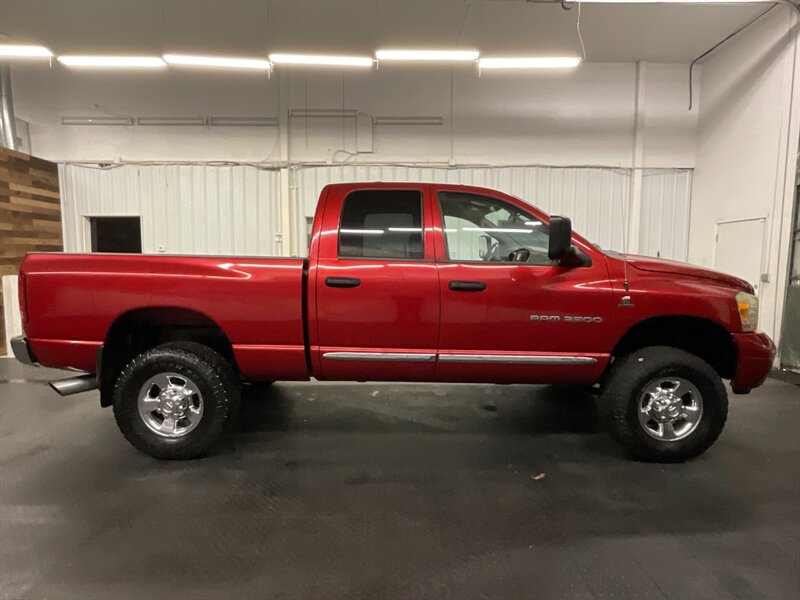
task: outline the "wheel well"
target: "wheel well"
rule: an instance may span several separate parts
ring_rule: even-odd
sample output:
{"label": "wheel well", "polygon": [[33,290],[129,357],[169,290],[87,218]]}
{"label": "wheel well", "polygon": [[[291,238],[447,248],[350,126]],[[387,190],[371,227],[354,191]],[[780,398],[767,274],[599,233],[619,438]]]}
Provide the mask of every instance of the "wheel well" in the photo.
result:
{"label": "wheel well", "polygon": [[729,379],[733,377],[736,368],[737,352],[731,335],[721,326],[708,319],[682,316],[668,316],[651,318],[636,324],[623,335],[612,352],[612,357],[620,357],[640,348],[657,345],[669,346],[683,350],[700,357],[712,366],[722,378]]}
{"label": "wheel well", "polygon": [[152,307],[130,311],[117,318],[108,330],[103,346],[99,377],[101,394],[101,406],[109,406],[112,402],[113,386],[117,376],[122,369],[135,355],[167,342],[184,341],[192,341],[200,343],[213,349],[229,362],[236,372],[238,371],[231,343],[222,329],[212,320],[206,316],[193,310],[171,307]]}

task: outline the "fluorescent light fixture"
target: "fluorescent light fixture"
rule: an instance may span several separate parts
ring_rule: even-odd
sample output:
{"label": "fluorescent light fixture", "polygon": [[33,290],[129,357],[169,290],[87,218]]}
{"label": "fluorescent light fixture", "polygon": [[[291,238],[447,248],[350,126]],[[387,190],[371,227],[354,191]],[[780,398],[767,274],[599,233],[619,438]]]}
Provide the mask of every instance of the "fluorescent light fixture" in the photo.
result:
{"label": "fluorescent light fixture", "polygon": [[413,227],[389,227],[388,230],[390,232],[413,233],[419,233],[423,231],[421,227],[417,228]]}
{"label": "fluorescent light fixture", "polygon": [[288,54],[276,53],[269,55],[269,60],[274,64],[320,66],[364,67],[373,67],[373,59],[369,57],[353,56],[318,55],[296,54]]}
{"label": "fluorescent light fixture", "polygon": [[82,56],[69,55],[71,56],[59,56],[58,61],[67,66],[74,67],[105,68],[154,68],[165,67],[166,64],[162,58],[158,57],[136,56]]}
{"label": "fluorescent light fixture", "polygon": [[205,117],[138,117],[136,121],[138,125],[143,126],[205,126]]}
{"label": "fluorescent light fixture", "polygon": [[166,54],[162,58],[170,65],[196,66],[205,67],[260,70],[267,71],[271,70],[271,65],[269,61],[265,59],[244,58],[201,56],[170,54]]}
{"label": "fluorescent light fixture", "polygon": [[48,49],[42,46],[26,45],[0,44],[0,57],[7,58],[48,58],[53,57],[53,53]]}
{"label": "fluorescent light fixture", "polygon": [[389,49],[376,51],[375,56],[378,61],[418,61],[441,62],[472,62],[478,59],[479,55],[479,50],[416,50]]}
{"label": "fluorescent light fixture", "polygon": [[103,116],[81,117],[71,117],[65,116],[61,118],[62,125],[106,125],[129,126],[134,124],[134,121],[133,117],[117,117]]}
{"label": "fluorescent light fixture", "polygon": [[296,117],[303,118],[358,118],[358,109],[289,109],[289,117],[292,118]]}
{"label": "fluorescent light fixture", "polygon": [[414,125],[425,126],[432,125],[437,126],[443,124],[443,118],[440,116],[377,116],[373,118],[373,124],[376,126],[393,125]]}
{"label": "fluorescent light fixture", "polygon": [[207,118],[207,124],[210,126],[278,126],[278,117],[252,117],[244,116],[222,117],[216,117],[212,116]]}
{"label": "fluorescent light fixture", "polygon": [[545,69],[570,68],[578,66],[581,61],[581,57],[571,57],[566,56],[562,57],[483,57],[478,60],[478,69]]}

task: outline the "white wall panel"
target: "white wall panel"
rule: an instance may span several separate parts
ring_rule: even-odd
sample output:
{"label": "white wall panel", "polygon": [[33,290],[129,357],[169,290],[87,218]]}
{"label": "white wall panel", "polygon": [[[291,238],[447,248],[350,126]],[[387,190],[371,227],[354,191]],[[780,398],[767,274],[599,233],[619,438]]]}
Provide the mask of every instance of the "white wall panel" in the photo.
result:
{"label": "white wall panel", "polygon": [[692,172],[688,170],[645,170],[642,179],[642,199],[639,252],[648,255],[686,261],[688,253],[688,242]]}
{"label": "white wall panel", "polygon": [[[484,72],[481,77],[471,68],[452,70],[445,66],[386,68],[364,72],[278,69],[271,79],[255,74],[190,69],[126,72],[122,78],[81,75],[70,69],[47,69],[19,61],[14,66],[15,107],[19,116],[30,122],[31,142],[38,156],[57,162],[264,162],[334,163],[350,156],[349,162],[388,163],[421,162],[509,165],[518,164],[629,166],[635,114],[635,63],[600,63],[595,59],[567,72]],[[639,107],[645,116],[641,131],[645,139],[642,165],[649,167],[693,167],[697,110],[686,109],[687,67],[682,64],[649,65],[646,74],[647,100]],[[357,110],[362,118],[293,118],[280,127],[168,126],[63,126],[61,117],[99,115],[110,106],[115,114],[139,117],[257,116],[282,118],[291,109]],[[441,116],[442,126],[368,126],[374,116]],[[373,144],[358,146],[358,138],[367,134]]]}
{"label": "white wall panel", "polygon": [[265,256],[277,254],[275,236],[278,220],[279,175],[277,171],[261,169],[248,165],[126,165],[110,169],[102,169],[71,165],[60,165],[59,169],[63,209],[65,251],[75,252],[90,251],[88,216],[140,216],[142,224],[142,248],[144,253],[199,254],[224,254]]}
{"label": "white wall panel", "polygon": [[566,168],[533,166],[503,167],[437,168],[399,166],[342,165],[298,168],[295,173],[298,196],[307,217],[313,216],[320,190],[327,184],[351,181],[419,181],[456,183],[490,187],[517,196],[551,214],[560,214],[571,218],[576,231],[604,247],[619,250],[623,249],[623,231],[627,218],[629,202],[629,171],[622,169],[592,168]]}
{"label": "white wall panel", "polygon": [[0,317],[4,319],[5,327],[5,339],[7,351],[10,356],[12,352],[10,342],[11,338],[23,334],[22,322],[19,303],[18,288],[18,275],[4,275],[2,278],[2,287],[1,291],[3,295],[3,313]]}

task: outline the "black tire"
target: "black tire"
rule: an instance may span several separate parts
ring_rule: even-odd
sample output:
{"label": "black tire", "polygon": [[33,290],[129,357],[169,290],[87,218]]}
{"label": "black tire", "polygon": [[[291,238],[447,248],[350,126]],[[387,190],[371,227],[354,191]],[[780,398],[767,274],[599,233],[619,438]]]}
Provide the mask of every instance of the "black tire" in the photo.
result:
{"label": "black tire", "polygon": [[[238,413],[240,394],[238,378],[228,362],[212,349],[194,342],[178,342],[163,345],[144,352],[133,358],[123,369],[116,381],[113,393],[113,410],[118,427],[129,442],[139,450],[155,458],[180,460],[196,458],[205,454],[221,436]],[[151,377],[168,372],[188,378],[202,394],[203,409],[201,417],[195,427],[180,437],[165,437],[150,429],[138,411],[138,399],[143,386]]]}
{"label": "black tire", "polygon": [[[611,435],[635,458],[643,461],[673,463],[687,461],[700,455],[716,441],[723,429],[727,418],[728,406],[727,392],[720,377],[710,365],[697,356],[675,348],[663,346],[653,346],[640,349],[616,360],[603,384],[600,400],[600,408],[603,419]],[[661,377],[679,377],[694,385],[701,395],[702,412],[695,428],[683,438],[670,441],[657,439],[646,431],[639,419],[639,403],[648,384]]]}

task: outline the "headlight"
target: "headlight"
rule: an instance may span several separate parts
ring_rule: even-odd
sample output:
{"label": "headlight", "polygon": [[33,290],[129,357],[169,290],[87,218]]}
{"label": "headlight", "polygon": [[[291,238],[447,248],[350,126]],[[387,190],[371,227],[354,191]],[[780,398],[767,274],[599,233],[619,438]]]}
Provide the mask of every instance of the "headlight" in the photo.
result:
{"label": "headlight", "polygon": [[758,323],[758,301],[757,297],[751,294],[743,292],[738,292],[735,297],[743,331],[755,331]]}

